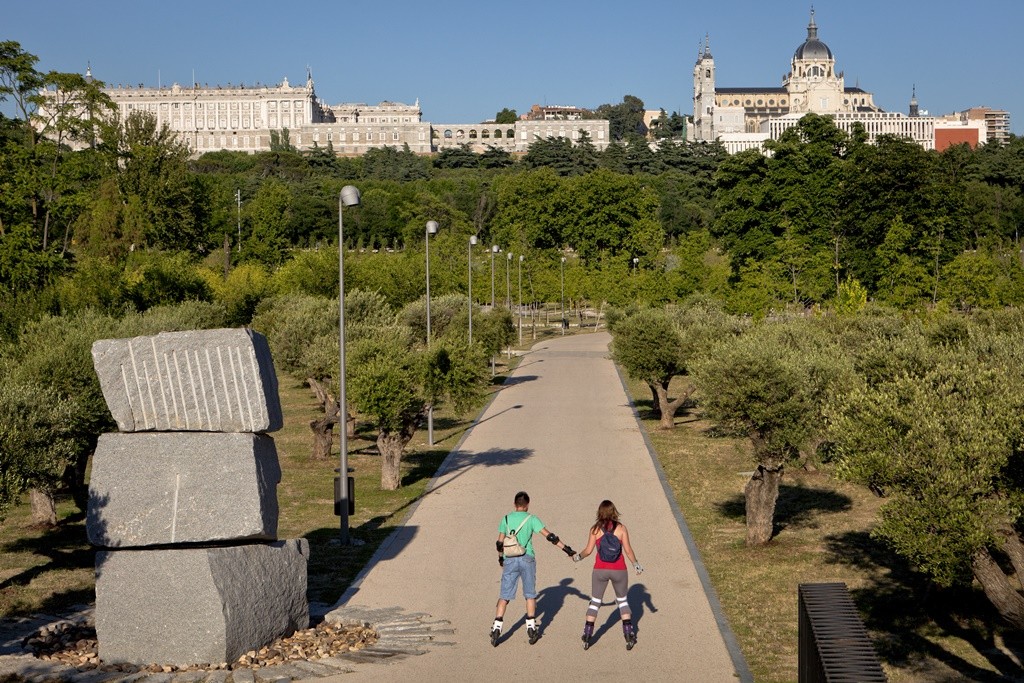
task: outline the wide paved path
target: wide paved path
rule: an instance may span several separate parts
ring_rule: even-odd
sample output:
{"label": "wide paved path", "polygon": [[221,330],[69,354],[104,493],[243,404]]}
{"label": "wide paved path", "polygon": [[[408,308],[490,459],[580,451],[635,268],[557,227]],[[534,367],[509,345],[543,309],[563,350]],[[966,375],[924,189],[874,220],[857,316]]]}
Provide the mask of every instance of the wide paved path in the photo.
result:
{"label": "wide paved path", "polygon": [[[423,655],[386,663],[360,665],[356,672],[332,680],[448,681],[559,680],[704,681],[751,680],[716,606],[707,595],[675,508],[671,503],[613,363],[608,358],[608,334],[592,333],[539,342],[527,355],[455,451],[403,527],[388,540],[361,579],[342,598],[339,606],[397,607],[451,622],[453,645],[435,647]],[[531,494],[531,512],[578,551],[583,546],[601,499],[612,499],[622,515],[638,558],[647,570],[637,578],[630,568],[629,598],[638,632],[638,645],[627,653],[615,607],[602,607],[593,646],[584,652],[579,639],[589,596],[592,557],[578,564],[538,536],[533,537],[538,561],[538,613],[543,636],[533,647],[527,643],[522,595],[509,605],[502,642],[494,649],[487,638],[501,579],[494,546],[500,517],[513,509],[513,496],[520,488]],[[614,602],[610,588],[604,601]]]}

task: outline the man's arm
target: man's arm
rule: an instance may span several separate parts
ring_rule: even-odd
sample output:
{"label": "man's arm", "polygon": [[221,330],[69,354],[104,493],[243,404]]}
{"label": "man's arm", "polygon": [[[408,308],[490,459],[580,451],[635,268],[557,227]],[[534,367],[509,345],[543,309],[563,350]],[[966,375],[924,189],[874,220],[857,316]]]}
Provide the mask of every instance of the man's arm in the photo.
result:
{"label": "man's arm", "polygon": [[557,535],[551,532],[545,527],[540,530],[540,532],[547,540],[567,554],[571,558],[576,552],[569,546],[561,541]]}
{"label": "man's arm", "polygon": [[505,533],[499,533],[496,543],[496,547],[498,554],[498,560],[499,566],[503,566],[504,562],[503,549],[503,544],[505,537]]}

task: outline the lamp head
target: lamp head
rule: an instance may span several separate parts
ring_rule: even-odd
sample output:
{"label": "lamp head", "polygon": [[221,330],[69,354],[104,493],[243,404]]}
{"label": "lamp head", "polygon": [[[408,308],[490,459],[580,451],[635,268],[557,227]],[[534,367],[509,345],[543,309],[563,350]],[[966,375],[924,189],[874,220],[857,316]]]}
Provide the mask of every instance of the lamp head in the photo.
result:
{"label": "lamp head", "polygon": [[492,245],[492,253],[497,253],[501,250],[500,249],[498,245]]}
{"label": "lamp head", "polygon": [[354,206],[360,204],[361,195],[359,189],[351,185],[345,185],[340,192],[340,200],[343,205],[348,206]]}
{"label": "lamp head", "polygon": [[[510,262],[514,254],[512,252],[508,252],[507,254],[507,258]],[[1024,251],[1023,249],[1022,251]]]}
{"label": "lamp head", "polygon": [[523,262],[523,261],[525,257],[524,255],[520,255],[519,258],[520,263]]}
{"label": "lamp head", "polygon": [[426,222],[426,230],[427,234],[436,234],[438,231],[438,224],[435,220],[431,220]]}
{"label": "lamp head", "polygon": [[477,237],[478,236],[475,235],[471,236],[469,242],[471,246],[477,244]]}
{"label": "lamp head", "polygon": [[561,257],[561,262],[564,263],[566,262],[566,258],[564,257],[565,256]]}

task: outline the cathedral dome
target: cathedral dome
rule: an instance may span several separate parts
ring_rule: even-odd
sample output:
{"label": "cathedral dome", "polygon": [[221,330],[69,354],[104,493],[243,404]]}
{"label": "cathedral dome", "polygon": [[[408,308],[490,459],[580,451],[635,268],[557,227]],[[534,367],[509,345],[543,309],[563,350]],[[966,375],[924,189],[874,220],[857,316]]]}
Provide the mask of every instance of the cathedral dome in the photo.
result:
{"label": "cathedral dome", "polygon": [[817,38],[817,28],[814,18],[814,13],[812,9],[810,22],[807,28],[807,38],[796,50],[794,56],[794,60],[834,60],[833,55],[829,47]]}

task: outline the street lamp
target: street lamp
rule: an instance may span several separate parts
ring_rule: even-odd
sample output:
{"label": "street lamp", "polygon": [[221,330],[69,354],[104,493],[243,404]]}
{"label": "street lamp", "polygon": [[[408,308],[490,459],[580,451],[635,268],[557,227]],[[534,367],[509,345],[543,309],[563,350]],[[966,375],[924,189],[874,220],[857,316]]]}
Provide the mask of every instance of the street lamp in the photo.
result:
{"label": "street lamp", "polygon": [[564,265],[566,260],[564,256],[561,259],[561,266],[560,271],[561,279],[561,320],[562,334],[564,337],[566,326],[565,306],[564,297]]}
{"label": "street lamp", "polygon": [[517,312],[518,314],[519,340],[520,347],[522,345],[522,280],[521,273],[524,256],[520,254],[518,262],[519,263],[518,272],[519,303]]}
{"label": "street lamp", "polygon": [[499,245],[492,245],[491,252],[491,308],[493,311],[495,304],[495,287],[494,264],[494,255],[500,251]]}
{"label": "street lamp", "polygon": [[507,253],[506,268],[506,308],[510,310],[511,308],[510,283],[510,266],[513,255],[512,251]]}
{"label": "street lamp", "polygon": [[360,192],[355,186],[345,185],[339,195],[339,345],[339,405],[340,449],[339,478],[340,545],[349,545],[349,517],[347,447],[347,417],[345,345],[344,310],[344,284],[343,261],[344,248],[343,239],[343,206],[355,206],[360,204]]}
{"label": "street lamp", "polygon": [[238,243],[236,250],[240,252],[241,244],[240,214],[240,189],[236,189],[237,216]]}
{"label": "street lamp", "polygon": [[472,246],[477,245],[477,237],[474,235],[469,238],[467,265],[468,263],[468,311],[469,315],[468,332],[468,336],[469,344],[472,345],[472,310],[473,306],[472,297]]}
{"label": "street lamp", "polygon": [[[429,352],[431,339],[430,289],[429,250],[429,243],[430,235],[438,233],[438,222],[431,220],[426,223],[425,239],[426,251],[426,347]],[[433,446],[433,408],[432,403],[427,407],[428,429],[428,445]]]}
{"label": "street lamp", "polygon": [[636,273],[639,261],[639,257],[633,257],[632,261],[634,274]]}

